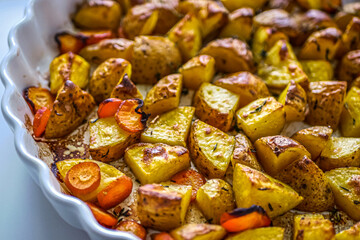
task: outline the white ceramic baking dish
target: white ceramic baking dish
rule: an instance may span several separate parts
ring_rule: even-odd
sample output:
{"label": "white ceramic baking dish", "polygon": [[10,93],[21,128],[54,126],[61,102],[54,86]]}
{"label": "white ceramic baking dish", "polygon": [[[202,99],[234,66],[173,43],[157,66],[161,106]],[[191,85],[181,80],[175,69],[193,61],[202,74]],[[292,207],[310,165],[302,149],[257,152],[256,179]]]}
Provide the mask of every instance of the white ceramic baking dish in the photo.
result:
{"label": "white ceramic baking dish", "polygon": [[8,41],[10,50],[2,62],[0,76],[5,87],[5,91],[2,100],[1,106],[4,117],[15,135],[15,147],[18,154],[35,181],[40,187],[46,197],[63,219],[73,226],[84,230],[92,240],[119,239],[129,240],[138,238],[131,234],[107,229],[98,224],[87,206],[81,201],[74,197],[62,193],[58,182],[47,166],[42,160],[38,158],[39,154],[37,145],[25,127],[26,115],[32,116],[28,106],[23,98],[21,93],[24,88],[33,85],[37,86],[44,82],[47,75],[49,63],[57,54],[54,38],[54,34],[60,30],[71,28],[70,15],[75,10],[76,4],[82,0],[33,0],[27,6],[23,20],[13,28],[10,32]]}

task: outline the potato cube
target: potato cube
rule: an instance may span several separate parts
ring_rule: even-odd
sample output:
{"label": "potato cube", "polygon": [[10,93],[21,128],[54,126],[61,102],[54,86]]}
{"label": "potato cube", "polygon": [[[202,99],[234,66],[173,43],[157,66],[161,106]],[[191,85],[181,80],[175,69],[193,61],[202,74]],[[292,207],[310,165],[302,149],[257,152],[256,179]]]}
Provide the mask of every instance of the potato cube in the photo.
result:
{"label": "potato cube", "polygon": [[176,240],[220,240],[224,238],[226,234],[226,230],[221,226],[220,225],[206,224],[202,224],[190,223],[192,224],[187,224],[180,227],[172,231],[171,232],[171,236]]}
{"label": "potato cube", "polygon": [[163,114],[149,122],[147,128],[141,135],[141,142],[158,143],[164,143],[170,145],[177,145],[181,146],[186,147],[186,143],[192,120],[194,115],[195,109],[194,107],[185,106],[183,107],[179,107],[173,110]]}
{"label": "potato cube", "polygon": [[342,36],[342,43],[343,43],[346,50],[348,51],[360,49],[360,18],[356,17],[353,17],[349,24],[348,24],[344,33]]}
{"label": "potato cube", "polygon": [[229,22],[224,27],[220,33],[220,38],[236,37],[237,38],[244,41],[249,41],[251,37],[252,31],[252,27],[254,12],[254,10],[250,8],[240,8],[232,12],[229,16]]}
{"label": "potato cube", "polygon": [[235,145],[233,153],[231,159],[232,166],[234,166],[238,163],[242,164],[260,171],[262,171],[262,168],[256,157],[256,150],[251,142],[246,136],[245,134],[240,133],[235,136]]}
{"label": "potato cube", "polygon": [[338,79],[342,79],[340,80],[345,81],[350,85],[359,75],[360,77],[360,50],[355,50],[349,52],[342,58],[338,73]]}
{"label": "potato cube", "polygon": [[355,224],[355,225],[350,228],[346,230],[342,231],[335,235],[335,240],[356,240],[360,238],[360,222],[359,222]]}
{"label": "potato cube", "polygon": [[300,61],[304,71],[308,77],[310,82],[323,81],[333,80],[334,76],[333,68],[330,62],[325,60],[303,60],[305,61]]}
{"label": "potato cube", "polygon": [[353,86],[347,94],[345,98],[344,105],[340,120],[340,128],[343,136],[348,137],[360,137],[360,88]]}
{"label": "potato cube", "polygon": [[129,99],[137,98],[139,99],[143,99],[143,97],[142,95],[134,83],[132,82],[127,74],[125,74],[120,80],[117,84],[113,89],[111,93],[110,98],[116,98],[124,100]]}
{"label": "potato cube", "polygon": [[189,148],[192,160],[199,171],[209,178],[223,178],[229,165],[232,152],[233,152],[235,141],[233,136],[230,136],[220,130],[205,123],[199,120],[195,120],[195,121],[192,125],[189,138]]}
{"label": "potato cube", "polygon": [[320,214],[307,214],[305,215],[296,215],[294,218],[294,240],[298,239],[311,240],[323,239],[324,240],[332,240],[335,235],[335,231],[332,223],[330,220],[326,219]]}
{"label": "potato cube", "polygon": [[226,240],[251,240],[255,239],[260,240],[283,240],[284,238],[284,228],[278,227],[264,227],[262,228],[257,228],[243,231],[233,236],[226,238]]}
{"label": "potato cube", "polygon": [[161,231],[167,231],[180,226],[184,223],[185,216],[190,202],[191,197],[192,187],[190,186],[172,184],[168,185],[152,184],[148,184],[138,188],[138,200],[137,205],[138,215],[142,225],[145,227],[149,227]]}
{"label": "potato cube", "polygon": [[249,0],[220,0],[229,11],[233,11],[239,8],[245,7],[249,7],[254,9],[255,10],[261,9],[266,2],[266,0],[259,0],[255,1]]}

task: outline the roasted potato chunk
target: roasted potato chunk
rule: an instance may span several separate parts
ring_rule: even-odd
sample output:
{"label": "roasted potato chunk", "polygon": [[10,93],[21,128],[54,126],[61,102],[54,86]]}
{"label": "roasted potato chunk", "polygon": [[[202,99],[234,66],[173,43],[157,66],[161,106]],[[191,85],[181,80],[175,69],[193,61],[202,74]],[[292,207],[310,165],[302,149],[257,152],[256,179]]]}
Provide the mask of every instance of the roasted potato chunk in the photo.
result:
{"label": "roasted potato chunk", "polygon": [[196,201],[197,205],[201,210],[207,220],[214,224],[219,224],[221,215],[225,212],[232,211],[235,207],[234,197],[231,185],[223,180],[219,179],[210,179],[202,186],[198,189],[196,197]]}
{"label": "roasted potato chunk", "polygon": [[343,136],[348,137],[360,137],[360,120],[359,122],[360,116],[360,88],[354,86],[350,90],[347,94],[347,95],[344,102],[344,107],[341,115],[340,124],[341,131]]}
{"label": "roasted potato chunk", "polygon": [[334,78],[334,73],[333,68],[330,62],[329,61],[321,60],[307,60],[303,61],[300,61],[301,64],[304,71],[308,77],[310,82],[323,81],[333,80]]}
{"label": "roasted potato chunk", "polygon": [[339,123],[340,118],[346,93],[347,84],[343,81],[321,81],[317,82],[312,82],[308,85],[310,90],[307,93],[307,97],[309,112],[306,118],[307,122],[312,125],[325,126],[329,126],[334,129],[336,129]]}
{"label": "roasted potato chunk", "polygon": [[56,95],[66,80],[70,80],[83,89],[87,87],[88,83],[88,79],[90,67],[89,63],[87,62],[81,57],[71,52],[69,52],[55,58],[50,65],[50,90],[52,94]]}
{"label": "roasted potato chunk", "polygon": [[235,142],[234,137],[230,136],[216,128],[205,123],[199,120],[195,120],[195,121],[192,125],[189,138],[189,148],[192,160],[199,171],[209,178],[223,178],[230,162],[231,155],[233,151]]}
{"label": "roasted potato chunk", "polygon": [[257,140],[254,145],[260,162],[264,169],[269,175],[274,176],[293,162],[303,158],[305,156],[310,157],[310,153],[300,144],[294,140],[290,138],[279,135],[273,136],[263,137]]}
{"label": "roasted potato chunk", "polygon": [[226,231],[224,228],[219,225],[207,224],[197,224],[193,223],[191,224],[187,224],[180,227],[172,231],[171,232],[171,236],[176,240],[221,240],[226,235]]}
{"label": "roasted potato chunk", "polygon": [[49,90],[44,88],[38,87],[27,87],[23,92],[23,96],[32,112],[34,115],[40,108],[45,107],[46,107],[51,110],[55,99],[54,97]]}
{"label": "roasted potato chunk", "polygon": [[240,133],[235,136],[235,145],[233,153],[231,159],[232,166],[234,166],[238,163],[242,164],[260,171],[262,171],[262,168],[257,159],[256,150],[251,142],[246,136],[245,134]]}
{"label": "roasted potato chunk", "polygon": [[352,19],[354,16],[360,17],[360,3],[358,2],[354,2],[346,3],[344,2],[342,11],[340,11],[335,15],[334,19],[339,28],[343,31],[345,31],[346,28],[349,23]]}
{"label": "roasted potato chunk", "polygon": [[89,93],[93,96],[97,103],[99,103],[108,98],[109,98],[114,88],[117,84],[124,76],[126,74],[131,77],[131,64],[127,60],[120,58],[111,58],[106,60],[96,68],[96,69],[93,73],[91,78],[89,82]]}
{"label": "roasted potato chunk", "polygon": [[88,46],[84,48],[80,51],[79,55],[86,59],[88,61],[97,64],[99,64],[106,60],[110,58],[121,58],[131,61],[134,43],[133,41],[121,38],[116,39],[107,39],[103,40],[98,43]]}
{"label": "roasted potato chunk", "polygon": [[174,109],[179,106],[182,88],[182,74],[173,74],[167,76],[163,78],[154,85],[147,94],[147,95],[144,101],[144,111],[152,115],[150,116],[155,116],[160,114]]}
{"label": "roasted potato chunk", "polygon": [[191,59],[182,66],[179,70],[179,72],[183,75],[183,79],[184,85],[186,88],[193,89],[195,90],[199,88],[202,83],[211,81],[215,73],[215,59],[212,57],[208,55],[200,55]]}
{"label": "roasted potato chunk", "polygon": [[335,235],[335,240],[355,240],[359,238],[360,238],[360,221],[350,228],[346,230],[342,231]]}
{"label": "roasted potato chunk", "polygon": [[237,208],[247,208],[255,204],[261,206],[271,218],[278,216],[297,206],[303,199],[303,198],[296,193],[291,187],[263,173],[256,170],[240,164],[236,164],[234,171],[233,186]]}
{"label": "roasted potato chunk", "polygon": [[217,71],[232,73],[241,71],[245,71],[254,72],[255,70],[253,56],[247,44],[240,40],[232,38],[227,38],[223,39],[218,39],[211,42],[206,45],[200,52],[200,54],[206,54],[214,57],[216,63],[216,67]]}
{"label": "roasted potato chunk", "polygon": [[328,240],[332,240],[335,235],[335,231],[332,223],[330,220],[326,219],[320,214],[307,214],[305,215],[296,215],[294,218],[294,240],[301,239],[312,240],[321,239]]}
{"label": "roasted potato chunk", "polygon": [[166,38],[158,36],[141,36],[135,38],[135,42],[134,46],[133,57],[131,62],[133,67],[132,79],[135,83],[139,83],[154,84],[163,77],[168,75],[174,72],[180,66],[181,62],[181,56],[179,51],[173,42]]}
{"label": "roasted potato chunk", "polygon": [[190,186],[170,184],[170,185],[148,184],[140,187],[138,190],[138,200],[137,205],[138,215],[142,225],[145,227],[150,227],[157,230],[166,231],[173,229],[180,226],[184,223],[185,216],[190,202],[192,187]]}
{"label": "roasted potato chunk", "polygon": [[86,92],[81,90],[78,86],[71,81],[67,80],[60,89],[58,93],[52,109],[51,114],[48,121],[45,132],[45,138],[57,138],[65,136],[69,134],[73,131],[79,126],[92,110],[95,106],[95,102],[92,96]]}
{"label": "roasted potato chunk", "polygon": [[344,167],[360,167],[360,138],[331,137],[327,143],[324,149],[321,153],[318,165],[325,171],[337,168]]}
{"label": "roasted potato chunk", "polygon": [[303,129],[295,133],[292,137],[293,139],[297,141],[305,147],[311,155],[311,159],[314,161],[318,158],[325,147],[333,132],[331,128],[323,126],[315,126],[309,128]]}
{"label": "roasted potato chunk", "polygon": [[291,81],[281,94],[278,99],[279,103],[283,104],[286,115],[286,121],[303,121],[305,118],[305,113],[307,101],[306,98],[306,93],[304,89],[297,83],[294,82],[296,81],[291,80]]}
{"label": "roasted potato chunk", "polygon": [[253,19],[254,13],[253,9],[249,8],[240,8],[232,12],[229,16],[229,22],[224,27],[220,33],[219,37],[224,38],[235,37],[243,41],[249,41],[251,37],[253,26],[252,28],[253,23]]}
{"label": "roasted potato chunk", "polygon": [[238,128],[243,130],[248,137],[254,142],[256,140],[261,137],[274,135],[279,134],[282,130],[285,124],[285,111],[283,105],[278,102],[272,96],[267,98],[262,98],[254,101],[239,110],[236,114],[237,124]]}
{"label": "roasted potato chunk", "polygon": [[108,118],[102,118],[95,120],[90,121],[89,125],[90,131],[90,144],[89,151],[92,158],[103,162],[107,162],[119,159],[124,155],[126,148],[132,144],[136,143],[140,137],[138,133],[131,133],[124,130],[119,126],[114,117]]}
{"label": "roasted potato chunk", "polygon": [[159,143],[155,144],[147,143],[139,143],[131,146],[126,149],[124,160],[131,169],[134,174],[141,184],[158,183],[169,180],[175,174],[190,167],[190,161],[189,152],[186,148],[178,146],[170,146],[165,144]]}
{"label": "roasted potato chunk", "polygon": [[342,42],[344,45],[346,52],[351,50],[355,50],[360,49],[360,18],[356,17],[354,17],[347,26],[345,31],[343,35],[342,36]]}
{"label": "roasted potato chunk", "polygon": [[328,12],[332,12],[336,10],[341,7],[342,0],[297,0],[298,4],[307,9],[321,9]]}
{"label": "roasted potato chunk", "polygon": [[220,0],[229,11],[233,11],[240,8],[247,7],[251,8],[255,10],[261,9],[267,1],[265,0],[252,1],[250,0]]}
{"label": "roasted potato chunk", "polygon": [[253,101],[257,99],[266,97],[271,96],[266,85],[262,79],[256,76],[249,72],[238,72],[219,79],[214,82],[214,84],[223,88],[227,89],[240,96],[239,107],[243,107],[247,105]]}
{"label": "roasted potato chunk", "polygon": [[76,13],[73,19],[74,23],[78,28],[93,29],[115,29],[119,26],[122,13],[121,7],[116,1],[102,0],[92,0],[83,4],[80,8]]}
{"label": "roasted potato chunk", "polygon": [[116,98],[124,100],[129,99],[137,98],[139,99],[143,99],[143,97],[142,95],[134,83],[132,82],[127,74],[124,74],[124,75],[113,89],[111,93],[110,98]]}
{"label": "roasted potato chunk", "polygon": [[186,147],[186,142],[195,110],[194,107],[185,106],[183,107],[179,107],[173,110],[163,114],[149,122],[148,127],[141,135],[141,142],[158,143],[164,143],[170,145],[177,145],[181,146]]}
{"label": "roasted potato chunk", "polygon": [[259,228],[247,230],[239,233],[233,236],[226,238],[226,240],[250,240],[254,239],[261,240],[283,240],[284,238],[284,228],[278,227],[262,227],[264,228]]}
{"label": "roasted potato chunk", "polygon": [[346,54],[342,59],[339,69],[338,74],[338,78],[342,80],[343,81],[347,81],[349,85],[358,77],[360,76],[360,50],[354,50],[356,51],[351,51]]}
{"label": "roasted potato chunk", "polygon": [[238,107],[239,99],[240,99],[238,95],[233,93],[228,90],[214,85],[209,83],[203,83],[195,94],[193,104],[196,108],[195,115],[201,120],[213,126],[218,128],[223,131],[228,131],[232,128],[234,116],[236,111]]}

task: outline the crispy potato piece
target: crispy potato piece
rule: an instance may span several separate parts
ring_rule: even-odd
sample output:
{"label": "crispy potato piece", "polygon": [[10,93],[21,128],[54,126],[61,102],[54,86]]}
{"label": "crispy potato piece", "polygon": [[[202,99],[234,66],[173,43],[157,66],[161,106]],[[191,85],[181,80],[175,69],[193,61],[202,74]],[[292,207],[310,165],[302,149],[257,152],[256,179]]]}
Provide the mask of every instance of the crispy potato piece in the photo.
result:
{"label": "crispy potato piece", "polygon": [[44,88],[38,87],[27,87],[23,92],[23,96],[32,112],[34,115],[40,108],[45,107],[46,107],[51,110],[55,99],[54,97],[49,90]]}
{"label": "crispy potato piece", "polygon": [[339,69],[338,74],[338,78],[342,80],[343,81],[347,81],[349,85],[358,77],[360,76],[360,50],[354,50],[356,51],[351,51],[346,54],[342,59]]}
{"label": "crispy potato piece", "polygon": [[249,0],[220,0],[229,11],[233,11],[240,8],[247,7],[252,8],[255,10],[261,9],[267,1],[265,0],[259,0],[255,1]]}
{"label": "crispy potato piece", "polygon": [[255,204],[261,206],[271,218],[278,216],[297,206],[303,199],[303,198],[296,193],[291,187],[263,173],[256,170],[240,164],[236,164],[234,171],[233,186],[233,191],[234,189],[236,203],[238,208],[247,208]]}
{"label": "crispy potato piece", "polygon": [[272,96],[267,98],[263,98],[256,100],[244,107],[239,110],[236,114],[237,124],[238,128],[243,130],[248,137],[254,142],[256,140],[261,137],[274,135],[279,134],[282,130],[285,124],[285,111],[283,105],[278,102]]}
{"label": "crispy potato piece", "polygon": [[232,38],[227,38],[223,39],[218,39],[211,42],[205,47],[200,51],[200,54],[206,54],[211,56],[215,58],[216,68],[218,71],[231,73],[235,72],[244,71],[254,72],[255,70],[253,56],[247,44],[240,40]]}
{"label": "crispy potato piece", "polygon": [[186,143],[192,120],[194,115],[195,107],[185,106],[183,107],[179,107],[173,110],[156,117],[148,123],[148,128],[142,133],[141,138],[141,142],[160,143],[164,143],[170,145],[177,145],[181,146],[186,147]]}
{"label": "crispy potato piece", "polygon": [[324,81],[333,80],[334,76],[334,73],[333,68],[330,62],[329,61],[321,60],[305,60],[300,62],[304,71],[308,77],[310,82],[320,81]]}
{"label": "crispy potato piece", "polygon": [[243,107],[247,105],[253,101],[257,99],[266,97],[271,96],[266,85],[262,79],[256,76],[249,72],[238,72],[219,79],[214,82],[214,84],[223,88],[227,89],[240,96],[239,107]]}
{"label": "crispy potato piece", "polygon": [[140,187],[138,190],[138,198],[137,205],[138,215],[142,225],[145,227],[150,227],[157,230],[166,231],[173,229],[180,226],[184,223],[185,216],[190,202],[192,187],[190,186],[171,184],[148,184]]}
{"label": "crispy potato piece", "polygon": [[114,1],[104,0],[92,0],[83,4],[80,8],[76,13],[73,19],[74,23],[78,28],[93,29],[115,29],[119,26],[122,13],[121,7],[118,3]]}
{"label": "crispy potato piece", "polygon": [[340,42],[342,32],[338,28],[331,27],[312,33],[306,41],[303,46],[299,54],[299,59],[312,60],[333,60],[337,51],[337,50],[340,45],[341,41]]}
{"label": "crispy potato piece", "polygon": [[65,136],[69,134],[79,126],[92,110],[95,106],[95,102],[92,96],[86,92],[81,90],[78,86],[71,81],[67,80],[59,91],[55,100],[51,114],[46,127],[45,134],[45,138],[57,138]]}
{"label": "crispy potato piece", "polygon": [[305,118],[305,113],[307,101],[307,98],[305,90],[297,83],[294,82],[296,81],[291,80],[291,81],[281,94],[278,100],[284,107],[286,115],[286,121],[303,121]]}
{"label": "crispy potato piece", "polygon": [[285,229],[280,227],[263,227],[261,228],[257,228],[244,231],[237,234],[233,236],[226,238],[226,240],[250,240],[254,239],[261,240],[283,240],[284,238],[284,233]]}
{"label": "crispy potato piece", "polygon": [[197,206],[198,206],[208,221],[214,224],[219,224],[221,215],[225,212],[232,211],[235,207],[234,197],[232,187],[231,185],[223,180],[219,179],[210,179],[202,186],[201,186],[197,192],[196,199]]}
{"label": "crispy potato piece", "polygon": [[290,138],[279,135],[273,136],[263,137],[257,140],[254,144],[260,162],[264,169],[269,175],[273,176],[285,168],[293,162],[303,158],[305,155],[310,157],[310,153],[300,144],[294,140]]}
{"label": "crispy potato piece", "polygon": [[343,35],[342,36],[342,44],[345,48],[346,52],[353,50],[355,50],[360,49],[360,18],[356,17],[354,17],[347,26],[345,31]]}
{"label": "crispy potato piece", "polygon": [[360,4],[359,2],[355,2],[345,3],[344,1],[343,9],[340,11],[335,15],[334,19],[339,28],[343,31],[345,31],[347,26],[354,16],[360,17]]}
{"label": "crispy potato piece", "polygon": [[262,171],[262,168],[260,164],[257,159],[256,150],[251,142],[246,136],[245,134],[239,133],[235,136],[235,145],[233,153],[231,159],[232,166],[234,166],[238,163],[242,164],[260,171]]}
{"label": "crispy potato piece", "polygon": [[344,167],[360,167],[360,160],[359,162],[360,155],[360,138],[331,137],[327,143],[324,149],[321,153],[318,165],[319,165],[322,170],[326,171],[337,168]]}
{"label": "crispy potato piece", "polygon": [[207,224],[201,223],[199,224],[193,223],[189,224],[187,224],[180,227],[171,231],[171,236],[176,240],[221,240],[226,234],[226,230],[222,227],[219,225]]}
{"label": "crispy potato piece", "polygon": [[159,13],[158,21],[157,22],[154,30],[153,33],[157,35],[163,35],[167,33],[181,18],[181,14],[178,12],[176,8],[178,4],[174,1],[165,1],[159,0],[157,1],[153,1],[153,9],[156,9]]}
{"label": "crispy potato piece", "polygon": [[87,62],[81,57],[71,52],[69,52],[55,58],[50,65],[50,90],[52,94],[56,95],[66,80],[70,80],[83,89],[87,88],[88,83],[88,79],[90,67],[89,63]]}
{"label": "crispy potato piece", "polygon": [[119,159],[123,156],[127,147],[139,141],[140,134],[136,133],[131,133],[126,131],[119,127],[114,117],[110,117],[108,118],[101,118],[96,120],[90,121],[89,125],[90,131],[90,142],[89,151],[92,158],[103,162],[107,162]]}
{"label": "crispy potato piece", "polygon": [[106,60],[96,68],[96,69],[93,73],[91,78],[89,82],[89,93],[93,96],[97,103],[99,103],[108,98],[109,98],[114,88],[117,84],[124,76],[126,74],[131,77],[131,64],[127,60],[120,58],[111,58]]}
{"label": "crispy potato piece", "polygon": [[232,153],[234,148],[235,140],[233,136],[230,136],[216,128],[209,125],[199,120],[195,120],[195,121],[192,125],[189,138],[189,148],[191,157],[195,165],[199,170],[202,173],[209,178],[223,178],[229,165]]}
{"label": "crispy potato piece", "polygon": [[126,149],[125,155],[124,159],[127,165],[129,166],[136,177],[142,184],[157,183],[170,180],[171,177],[175,174],[190,167],[190,161],[189,152],[186,148],[178,146],[170,146],[165,144],[159,143],[155,144],[147,143],[139,143],[131,146]]}
{"label": "crispy potato piece", "polygon": [[213,126],[218,128],[223,131],[228,131],[232,128],[235,111],[237,110],[240,97],[226,89],[219,87],[209,83],[203,83],[200,87],[196,93],[194,97],[193,104],[196,108],[195,115],[201,120]]}
{"label": "crispy potato piece", "polygon": [[333,132],[331,128],[323,126],[316,126],[304,129],[303,129],[295,133],[291,138],[292,138],[297,141],[301,144],[308,150],[311,155],[311,159],[315,161],[318,158],[325,147]]}
{"label": "crispy potato piece", "polygon": [[238,38],[243,41],[249,41],[251,37],[253,27],[252,26],[253,24],[254,10],[250,8],[240,8],[232,12],[229,16],[229,22],[224,27],[220,33],[219,37],[222,38],[234,37]]}
{"label": "crispy potato piece", "polygon": [[131,62],[133,67],[132,79],[135,83],[139,83],[154,84],[163,77],[168,75],[174,72],[180,66],[181,62],[181,56],[179,51],[173,42],[166,38],[158,36],[141,36],[135,38],[134,50],[133,54],[133,58]]}
{"label": "crispy potato piece", "polygon": [[341,116],[340,123],[340,127],[342,135],[346,137],[360,137],[360,120],[359,122],[360,116],[360,88],[353,86],[347,94],[344,103],[344,107]]}
{"label": "crispy potato piece", "polygon": [[342,1],[340,0],[297,0],[298,4],[307,9],[321,9],[328,12],[333,12],[342,6],[341,5]]}
{"label": "crispy potato piece", "polygon": [[335,235],[335,240],[355,240],[360,238],[360,222],[359,222],[355,224],[355,225],[350,228],[346,230],[344,230]]}
{"label": "crispy potato piece", "polygon": [[328,240],[332,240],[335,235],[335,231],[332,223],[330,220],[326,219],[320,214],[307,214],[305,215],[296,215],[294,218],[294,240],[301,239],[312,240],[321,239]]}
{"label": "crispy potato piece", "polygon": [[338,125],[340,118],[346,93],[347,84],[343,81],[321,81],[317,82],[312,82],[308,85],[310,90],[307,93],[307,100],[309,109],[309,113],[306,118],[307,122],[312,125],[325,126],[329,126],[334,129],[336,129]]}
{"label": "crispy potato piece", "polygon": [[184,85],[186,88],[193,89],[195,90],[199,88],[202,83],[211,81],[215,73],[215,59],[212,57],[208,55],[200,55],[191,59],[182,66],[179,70],[179,71],[183,76]]}
{"label": "crispy potato piece", "polygon": [[334,203],[334,197],[329,183],[327,178],[320,168],[310,159],[306,155],[303,158],[292,162],[291,164],[287,166],[282,170],[277,173],[274,177],[279,180],[287,184],[300,194],[299,195],[305,199],[295,208],[302,211],[314,212],[318,212],[327,211],[333,209]]}
{"label": "crispy potato piece", "polygon": [[124,100],[129,99],[137,98],[139,99],[143,99],[143,97],[142,95],[134,83],[132,82],[127,74],[124,74],[124,75],[113,89],[111,93],[110,98],[116,98]]}
{"label": "crispy potato piece", "polygon": [[144,101],[144,112],[152,115],[150,116],[155,116],[160,114],[174,109],[179,106],[182,88],[182,74],[173,74],[167,76],[163,78],[154,85],[147,94],[147,95]]}
{"label": "crispy potato piece", "polygon": [[110,58],[122,58],[131,61],[134,43],[133,41],[122,38],[116,39],[107,39],[103,40],[98,43],[88,46],[84,48],[80,51],[79,55],[86,59],[88,61],[97,64],[99,64]]}

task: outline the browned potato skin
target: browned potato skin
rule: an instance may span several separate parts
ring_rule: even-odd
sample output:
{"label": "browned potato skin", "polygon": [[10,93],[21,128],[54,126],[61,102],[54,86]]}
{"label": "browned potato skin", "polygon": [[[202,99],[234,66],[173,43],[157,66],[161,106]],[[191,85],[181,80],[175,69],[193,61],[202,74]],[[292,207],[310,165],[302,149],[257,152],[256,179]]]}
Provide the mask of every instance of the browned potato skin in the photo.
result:
{"label": "browned potato skin", "polygon": [[266,85],[262,79],[256,76],[249,72],[243,71],[245,72],[240,72],[232,74],[223,78],[221,78],[215,81],[214,84],[221,87],[240,95],[239,108],[243,107],[257,99],[266,97],[270,95],[269,91]]}
{"label": "browned potato skin", "polygon": [[179,12],[178,12],[175,7],[178,6],[171,3],[175,1],[162,1],[154,4],[154,8],[158,10],[159,12],[159,16],[158,21],[153,32],[154,34],[159,35],[163,35],[167,33],[181,18],[181,16]]}
{"label": "browned potato skin", "polygon": [[45,132],[45,138],[56,138],[63,137],[69,134],[77,128],[83,121],[92,110],[95,106],[95,102],[92,96],[86,92],[80,89],[79,87],[69,80],[67,80],[59,91],[53,106],[50,117],[47,124]]}
{"label": "browned potato skin", "polygon": [[335,11],[339,8],[341,7],[342,0],[323,0],[319,1],[309,0],[297,0],[298,3],[303,7],[307,9],[315,8],[317,9],[321,9],[323,10],[331,13]]}
{"label": "browned potato skin", "polygon": [[350,22],[347,27],[343,35],[342,36],[342,42],[344,43],[345,51],[347,52],[351,50],[355,50],[360,49],[360,18],[356,17],[354,17]]}
{"label": "browned potato skin", "polygon": [[356,78],[360,76],[360,50],[354,50],[356,51],[351,51],[346,54],[343,58],[341,62],[340,67],[338,73],[338,78],[344,81],[348,82],[348,86],[350,87],[350,85]]}
{"label": "browned potato skin", "polygon": [[120,83],[118,83],[113,90],[110,96],[112,98],[116,98],[124,100],[134,98],[143,99],[142,95],[141,94],[134,83],[131,81],[127,74],[125,74]]}
{"label": "browned potato skin", "polygon": [[275,176],[274,177],[279,180],[289,185],[305,199],[295,208],[302,211],[317,212],[327,211],[332,209],[334,205],[334,197],[329,183],[327,178],[320,168],[310,159],[306,156],[303,158],[294,162],[289,165]]}
{"label": "browned potato skin", "polygon": [[253,27],[253,23],[254,11],[252,8],[240,8],[232,12],[229,16],[229,21],[227,25],[223,28],[219,36],[221,38],[233,37],[237,37],[241,40],[245,41],[249,41],[251,37]]}
{"label": "browned potato skin", "polygon": [[283,9],[287,11],[287,12],[291,12],[295,9],[299,7],[296,1],[290,0],[269,0],[268,5],[268,9]]}
{"label": "browned potato skin", "polygon": [[338,126],[343,106],[344,100],[346,93],[347,83],[343,81],[320,81],[318,82],[311,82],[309,85],[309,90],[307,96],[308,102],[309,112],[306,118],[307,122],[312,125],[323,126],[329,126],[335,130]]}
{"label": "browned potato skin", "polygon": [[360,3],[358,2],[353,2],[344,5],[342,11],[338,12],[335,16],[334,19],[338,26],[342,31],[344,31],[351,20],[354,16],[360,17]]}

